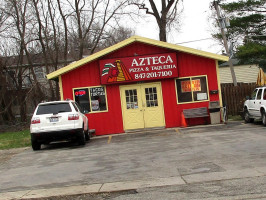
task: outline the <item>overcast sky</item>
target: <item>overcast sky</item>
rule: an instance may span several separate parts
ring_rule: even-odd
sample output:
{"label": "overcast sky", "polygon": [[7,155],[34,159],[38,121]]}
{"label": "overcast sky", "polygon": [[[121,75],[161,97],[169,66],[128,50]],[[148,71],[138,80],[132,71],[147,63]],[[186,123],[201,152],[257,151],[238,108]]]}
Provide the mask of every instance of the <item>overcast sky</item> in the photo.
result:
{"label": "overcast sky", "polygon": [[[168,42],[173,43],[183,43],[178,45],[185,46],[201,50],[219,54],[222,52],[222,46],[218,45],[218,44],[215,40],[211,39],[188,43],[184,43],[185,42],[204,39],[211,38],[211,29],[213,29],[211,23],[208,19],[211,15],[211,11],[210,4],[214,0],[184,0],[183,4],[184,10],[182,16],[182,24],[181,28],[179,32],[175,31],[171,31],[167,36]],[[159,39],[159,33],[156,22],[155,23],[155,18],[151,16],[144,21],[140,23],[136,26],[136,30],[135,34],[137,35],[154,39]]]}

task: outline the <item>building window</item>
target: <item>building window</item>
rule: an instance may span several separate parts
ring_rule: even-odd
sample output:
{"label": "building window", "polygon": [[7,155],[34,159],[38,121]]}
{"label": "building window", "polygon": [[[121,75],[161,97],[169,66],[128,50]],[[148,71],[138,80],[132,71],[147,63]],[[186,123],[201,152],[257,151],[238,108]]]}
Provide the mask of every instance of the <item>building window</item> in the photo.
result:
{"label": "building window", "polygon": [[79,105],[82,109],[84,113],[98,112],[107,111],[106,91],[105,88],[106,87],[98,86],[97,87],[81,88],[79,88],[73,89],[74,93],[74,98],[75,100]]}
{"label": "building window", "polygon": [[156,87],[151,87],[153,88],[145,88],[145,92],[146,102],[147,107],[156,107],[158,106],[157,91]]}
{"label": "building window", "polygon": [[137,90],[135,89],[131,89],[133,90],[125,90],[125,94],[126,98],[127,109],[138,109],[138,105]]}
{"label": "building window", "polygon": [[181,78],[176,79],[177,99],[179,104],[180,103],[187,103],[203,101],[207,101],[209,100],[207,82],[207,76],[197,76],[193,77]]}

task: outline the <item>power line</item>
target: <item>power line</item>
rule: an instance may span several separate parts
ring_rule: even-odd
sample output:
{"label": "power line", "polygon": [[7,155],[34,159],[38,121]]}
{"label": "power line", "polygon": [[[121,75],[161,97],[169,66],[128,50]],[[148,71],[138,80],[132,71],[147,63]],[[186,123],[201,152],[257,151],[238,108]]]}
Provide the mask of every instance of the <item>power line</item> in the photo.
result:
{"label": "power line", "polygon": [[188,43],[201,41],[205,40],[214,39],[212,38],[205,38],[203,39],[195,40],[183,42],[179,43],[174,43],[177,44],[183,44]]}

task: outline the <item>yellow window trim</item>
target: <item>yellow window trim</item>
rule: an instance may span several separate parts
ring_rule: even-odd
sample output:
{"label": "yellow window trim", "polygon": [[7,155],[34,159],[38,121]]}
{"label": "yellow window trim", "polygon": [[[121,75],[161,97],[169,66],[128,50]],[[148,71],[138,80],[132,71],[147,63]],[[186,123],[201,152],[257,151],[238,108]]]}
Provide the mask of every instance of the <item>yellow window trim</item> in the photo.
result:
{"label": "yellow window trim", "polygon": [[59,76],[59,85],[60,99],[63,100],[64,100],[63,91],[62,78],[62,76]]}
{"label": "yellow window trim", "polygon": [[220,107],[223,107],[222,94],[220,80],[219,67],[217,59],[216,62],[216,67],[217,81],[218,86],[219,94]]}
{"label": "yellow window trim", "polygon": [[[105,92],[106,107],[107,109],[103,111],[92,111],[85,114],[90,114],[99,113],[108,112],[108,100],[107,102],[108,97],[107,99],[106,86],[104,85],[100,85],[98,86],[84,87],[72,88],[73,100],[75,100],[75,96],[74,91],[76,89],[88,89],[89,95],[89,97],[90,99],[90,88],[92,88],[103,87]],[[90,109],[91,107],[91,100],[89,99],[90,102]]]}
{"label": "yellow window trim", "polygon": [[[208,83],[208,79],[207,75],[199,75],[197,76],[191,76],[183,77],[179,77],[175,79],[174,78],[175,83],[175,87],[177,100],[177,104],[188,104],[195,103],[206,102],[210,101],[209,98],[209,92]],[[177,87],[176,80],[178,79],[182,79],[189,78],[191,82],[192,77],[193,78],[195,78],[196,77],[206,77],[207,93],[207,95],[208,99],[206,100],[198,101],[194,101],[193,98],[194,100],[193,92],[190,93],[192,93],[192,101],[188,102],[178,102],[178,96]]]}

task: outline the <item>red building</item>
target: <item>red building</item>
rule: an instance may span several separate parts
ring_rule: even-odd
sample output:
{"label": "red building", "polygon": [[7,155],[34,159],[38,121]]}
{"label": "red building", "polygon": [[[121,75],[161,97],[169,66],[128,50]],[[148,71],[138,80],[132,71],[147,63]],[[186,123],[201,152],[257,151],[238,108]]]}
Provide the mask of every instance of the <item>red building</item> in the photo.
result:
{"label": "red building", "polygon": [[[183,114],[184,110],[196,108],[209,108],[210,102],[217,101],[222,104],[218,71],[218,60],[227,61],[228,57],[223,56],[168,43],[136,36],[130,38],[58,70],[47,75],[47,79],[58,79],[60,87],[61,99],[72,99],[79,103],[84,110],[90,122],[90,128],[96,130],[96,135],[123,133],[127,130],[156,127],[164,127],[166,128],[182,126]],[[190,125],[203,124],[211,121],[208,116],[186,119],[186,123]]]}

